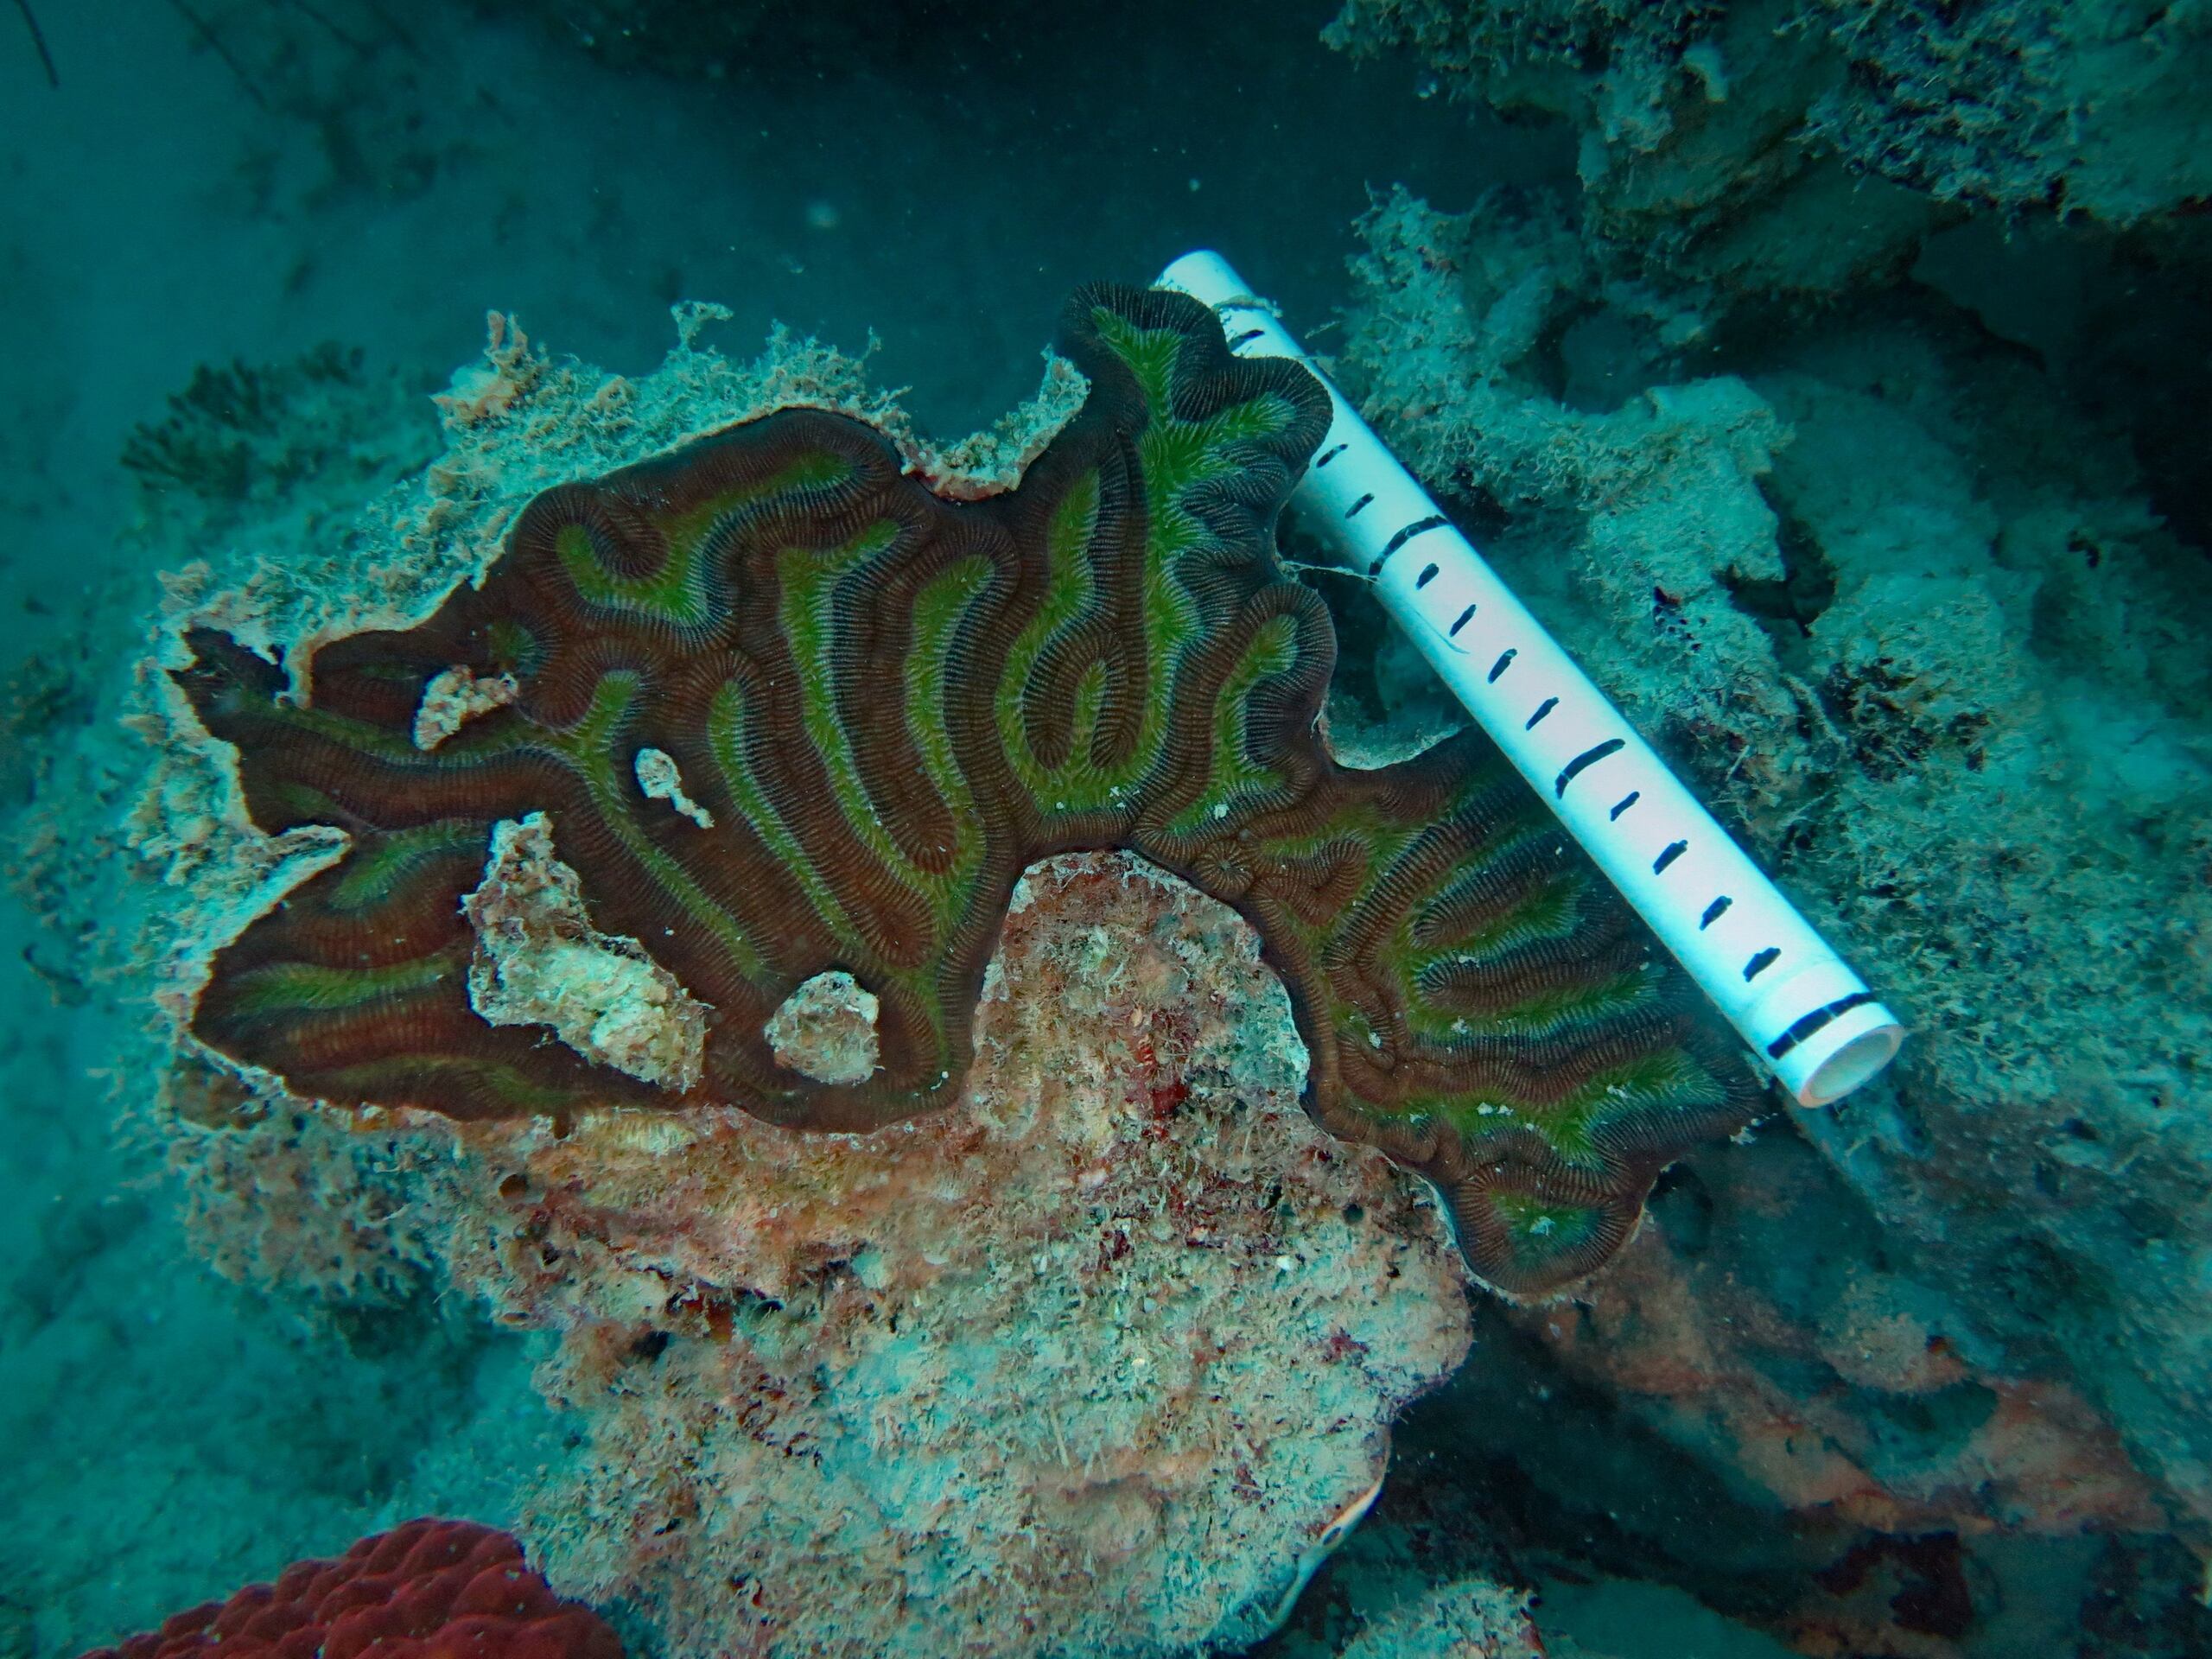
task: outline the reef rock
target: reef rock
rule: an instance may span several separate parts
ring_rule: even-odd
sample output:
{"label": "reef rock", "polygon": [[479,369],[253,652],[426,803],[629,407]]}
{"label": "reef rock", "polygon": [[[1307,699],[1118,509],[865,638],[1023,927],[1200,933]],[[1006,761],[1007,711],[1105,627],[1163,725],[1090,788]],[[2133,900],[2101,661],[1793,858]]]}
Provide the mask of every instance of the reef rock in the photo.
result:
{"label": "reef rock", "polygon": [[[175,1050],[156,1128],[173,1147],[202,1247],[227,1272],[348,1300],[455,1290],[548,1344],[540,1386],[578,1414],[574,1458],[514,1476],[525,1537],[556,1586],[620,1608],[678,1653],[1156,1653],[1263,1635],[1373,1499],[1394,1415],[1465,1352],[1467,1271],[1436,1194],[1370,1147],[1450,1175],[1469,1247],[1492,1281],[1536,1291],[1589,1270],[1630,1234],[1651,1176],[1696,1134],[1741,1121],[1746,1089],[1641,938],[1471,739],[1371,773],[1340,767],[1314,731],[1331,645],[1319,606],[1274,574],[1270,520],[1314,427],[1303,376],[1234,366],[1208,314],[1185,302],[1109,292],[1032,408],[957,452],[927,447],[834,355],[780,340],[749,371],[696,347],[697,308],[666,367],[635,383],[548,359],[499,318],[486,359],[442,397],[446,454],[314,547],[253,543],[178,578],[137,720],[156,762],[125,831],[131,855],[182,902],[146,906],[138,945]],[[761,679],[774,746],[701,712],[736,654],[705,648],[753,549],[785,596],[735,610],[804,671]],[[685,491],[762,459],[775,465],[746,499],[686,521]],[[836,644],[900,617],[909,658]],[[855,703],[836,677],[887,661],[899,671]],[[639,695],[634,718],[591,715],[609,686]],[[988,650],[1021,664],[994,692]]]}
{"label": "reef rock", "polygon": [[[1582,1392],[1647,1427],[1751,1517],[1735,1539],[1682,1550],[1655,1517],[1643,1543],[1716,1600],[1774,1573],[1831,1573],[1838,1599],[1912,1556],[1910,1579],[1948,1586],[1898,1639],[1974,1652],[2005,1595],[2050,1594],[2108,1618],[2111,1570],[2194,1630],[2173,1585],[2212,1516],[2203,1192],[2212,1182],[2202,1080],[2212,1068],[2205,824],[2212,820],[2212,743],[2200,557],[2150,510],[2124,439],[2069,408],[2050,376],[1925,289],[1866,300],[1812,337],[1739,328],[1722,347],[1681,331],[1658,289],[1613,283],[1556,203],[1502,193],[1456,216],[1400,196],[1372,214],[1343,370],[1394,447],[1464,511],[1501,570],[1903,1013],[1915,1034],[1890,1075],[1832,1110],[1796,1116],[1775,1144],[1707,1159],[1580,1309],[1511,1317],[1535,1342],[1519,1386]],[[1639,1481],[1681,1480],[1663,1459],[1599,1483],[1546,1420],[1517,1455],[1570,1514],[1634,1515]],[[1434,719],[1434,692],[1386,655],[1370,692],[1416,728]],[[1817,1596],[1789,1617],[1796,1630],[1874,1628]],[[1501,1419],[1490,1370],[1462,1380],[1472,1421]],[[1944,1562],[1909,1541],[1942,1536]]]}
{"label": "reef rock", "polygon": [[[1376,1156],[1334,1147],[1297,1109],[1301,1053],[1251,931],[1224,909],[1122,855],[1065,856],[1025,878],[979,1012],[976,1065],[964,1103],[949,1114],[859,1137],[808,1137],[728,1113],[681,1146],[621,1150],[619,1135],[537,1136],[513,1162],[522,1190],[492,1208],[510,1243],[464,1271],[502,1306],[575,1331],[543,1381],[591,1424],[580,1465],[534,1493],[527,1527],[564,1585],[645,1609],[704,1651],[1144,1654],[1258,1636],[1272,1625],[1382,1479],[1389,1417],[1458,1363],[1466,1339],[1457,1262],[1433,1208]],[[637,1306],[632,1319],[577,1321],[582,1299]],[[610,1232],[623,1248],[580,1286],[568,1264],[609,1257]]]}
{"label": "reef rock", "polygon": [[1383,1472],[1390,1418],[1459,1363],[1466,1344],[1463,1268],[1433,1200],[1376,1154],[1335,1145],[1299,1107],[1304,1058],[1282,990],[1234,913],[1125,855],[1077,855],[1033,869],[1019,891],[978,1011],[976,1064],[960,1105],[861,1136],[779,1129],[736,1109],[469,1125],[415,1111],[348,1122],[322,1113],[207,1132],[188,1151],[204,1231],[219,1257],[296,1275],[372,1248],[361,1214],[385,1217],[384,1247],[480,1299],[500,1321],[562,1333],[540,1386],[576,1413],[588,1442],[573,1464],[526,1480],[524,1536],[562,1589],[636,1612],[684,1653],[1156,1653],[1264,1634],[1370,1497]]}
{"label": "reef rock", "polygon": [[1358,54],[1410,48],[1444,87],[1510,113],[1565,117],[1576,131],[1587,245],[1619,274],[1642,273],[1710,286],[1717,298],[1779,291],[1834,296],[1910,264],[1926,236],[1976,209],[2126,226],[2174,219],[2212,194],[2212,118],[2201,91],[2212,70],[2212,22],[2200,9],[2050,0],[1935,5],[1922,0],[1348,0],[1324,38]]}

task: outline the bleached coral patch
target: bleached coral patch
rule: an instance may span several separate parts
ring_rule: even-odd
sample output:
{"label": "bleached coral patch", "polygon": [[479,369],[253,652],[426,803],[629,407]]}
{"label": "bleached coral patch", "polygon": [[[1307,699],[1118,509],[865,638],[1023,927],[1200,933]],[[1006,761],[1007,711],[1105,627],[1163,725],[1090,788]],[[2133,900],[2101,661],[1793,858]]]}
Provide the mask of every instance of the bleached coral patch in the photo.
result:
{"label": "bleached coral patch", "polygon": [[459,665],[442,671],[427,683],[415,717],[411,737],[417,750],[434,751],[470,720],[512,703],[520,694],[519,683],[511,673],[480,678],[467,665]]}
{"label": "bleached coral patch", "polygon": [[706,1008],[633,940],[595,931],[588,917],[577,874],[556,856],[546,814],[496,823],[484,882],[461,901],[478,938],[469,972],[470,1001],[478,1014],[493,1025],[544,1024],[580,1054],[681,1094],[697,1085],[703,1069]]}
{"label": "bleached coral patch", "polygon": [[660,748],[648,747],[639,749],[633,760],[633,772],[641,791],[647,798],[666,801],[671,808],[704,830],[713,828],[715,821],[710,812],[690,798],[683,788],[680,771],[674,758]]}
{"label": "bleached coral patch", "polygon": [[880,1000],[842,969],[814,976],[797,988],[773,1014],[764,1029],[778,1062],[820,1082],[836,1084],[864,1082],[875,1070],[880,1058],[876,1024]]}

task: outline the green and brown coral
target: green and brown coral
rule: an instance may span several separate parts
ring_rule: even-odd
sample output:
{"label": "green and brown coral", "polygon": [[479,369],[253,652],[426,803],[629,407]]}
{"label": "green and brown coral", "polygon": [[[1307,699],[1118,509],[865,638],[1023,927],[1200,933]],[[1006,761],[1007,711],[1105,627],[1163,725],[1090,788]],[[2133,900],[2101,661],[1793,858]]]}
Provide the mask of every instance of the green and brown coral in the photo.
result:
{"label": "green and brown coral", "polygon": [[[1317,731],[1335,647],[1323,607],[1276,566],[1272,523],[1326,423],[1321,388],[1297,366],[1232,359],[1209,311],[1178,296],[1096,287],[1071,302],[1063,348],[1091,384],[1084,405],[1005,494],[954,503],[909,476],[882,432],[842,414],[786,409],[531,501],[491,569],[413,628],[353,633],[279,664],[204,626],[175,677],[210,734],[237,748],[247,810],[264,832],[335,826],[351,845],[217,955],[192,1028],[207,1047],[305,1096],[480,1120],[727,1103],[800,1129],[862,1130],[945,1109],[960,1096],[985,966],[1022,870],[1069,849],[1128,848],[1235,906],[1258,927],[1311,1052],[1310,1106],[1332,1131],[1378,1146],[1449,1191],[1477,1272],[1509,1293],[1541,1293],[1592,1270],[1629,1235],[1655,1173],[1694,1139],[1742,1122],[1749,1086],[1651,947],[1484,740],[1471,733],[1375,772],[1338,765]],[[876,998],[877,1065],[865,1078],[811,1077],[779,1061],[765,1028],[796,991],[836,973]],[[518,997],[500,943],[537,938],[517,905],[559,912],[543,933],[606,984],[596,1015]]]}

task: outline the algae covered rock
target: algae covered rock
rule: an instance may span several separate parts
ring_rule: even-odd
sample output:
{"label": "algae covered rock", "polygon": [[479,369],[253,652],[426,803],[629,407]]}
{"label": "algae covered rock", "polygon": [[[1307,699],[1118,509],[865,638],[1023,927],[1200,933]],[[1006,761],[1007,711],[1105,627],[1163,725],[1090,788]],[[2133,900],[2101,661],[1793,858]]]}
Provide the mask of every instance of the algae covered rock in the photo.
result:
{"label": "algae covered rock", "polygon": [[1563,117],[1575,128],[1589,246],[1612,264],[1736,295],[1780,291],[1836,296],[1909,264],[1926,235],[1976,209],[2127,226],[2180,216],[2212,194],[2212,116],[2202,92],[2212,68],[2212,21],[2200,7],[2004,0],[1936,6],[1919,0],[1670,0],[1647,5],[1630,0],[1348,0],[1324,38],[1354,53],[1408,48],[1448,90],[1512,113]]}
{"label": "algae covered rock", "polygon": [[[2212,1183],[2204,1079],[2212,1062],[2212,914],[2204,885],[2212,782],[2202,556],[2152,512],[2124,437],[2069,407],[2055,377],[1924,289],[1872,297],[1814,328],[1681,329],[1667,289],[1611,277],[1555,203],[1501,194],[1453,216],[1400,195],[1371,214],[1342,369],[1398,452],[1466,513],[1499,568],[1902,1012],[1916,1033],[1889,1077],[1830,1111],[1792,1117],[1827,1167],[1738,1152],[1774,1173],[1748,1184],[1715,1162],[1681,1187],[1577,1317],[1541,1310],[1514,1322],[1537,1339],[1536,1373],[1558,1366],[1713,1478],[1745,1514],[1794,1518],[1745,1552],[1734,1582],[1656,1533],[1645,1541],[1704,1592],[1739,1596],[1764,1573],[1834,1573],[1788,1620],[1875,1642],[1879,1597],[1847,1606],[1905,1539],[1941,1528],[1967,1541],[1936,1576],[1980,1605],[2042,1592],[2099,1607],[2107,1571],[2141,1573],[2151,1601],[2212,1518],[2203,1193]],[[1588,1465],[1532,1437],[1517,1455],[1557,1473],[1562,1503],[1629,1510],[1635,1478],[1592,1491]],[[1402,718],[1432,717],[1414,690]]]}
{"label": "algae covered rock", "polygon": [[541,1380],[591,1426],[576,1470],[537,1485],[526,1525],[562,1583],[654,1616],[707,1650],[1138,1654],[1251,1640],[1269,1630],[1382,1477],[1390,1416],[1459,1361],[1466,1337],[1456,1255],[1433,1207],[1374,1154],[1336,1149],[1297,1109],[1301,1051],[1251,931],[1226,910],[1123,855],[1058,858],[1025,877],[979,1008],[975,1071],[960,1107],[864,1137],[802,1137],[734,1114],[690,1126],[687,1147],[616,1147],[602,1134],[510,1147],[525,1189],[496,1210],[529,1230],[482,1272],[494,1298],[534,1318],[583,1294],[539,1256],[589,1260],[620,1228],[629,1261],[684,1264],[677,1282],[639,1274],[637,1318],[580,1326]]}
{"label": "algae covered rock", "polygon": [[[1325,613],[1274,567],[1272,519],[1318,429],[1319,390],[1298,370],[1236,365],[1200,307],[1109,289],[1087,295],[1036,404],[956,451],[928,446],[836,355],[779,340],[749,369],[698,347],[699,308],[661,372],[633,381],[550,359],[497,316],[486,358],[442,395],[446,453],[315,548],[255,543],[178,578],[140,693],[153,770],[124,831],[132,857],[188,901],[148,906],[140,945],[174,1052],[155,1125],[182,1175],[196,1237],[226,1272],[350,1302],[453,1291],[545,1344],[537,1382],[579,1425],[574,1454],[512,1477],[523,1535],[558,1588],[606,1602],[684,1652],[1164,1652],[1263,1636],[1374,1498],[1394,1416],[1465,1353],[1468,1274],[1536,1293],[1590,1271],[1632,1233],[1650,1179],[1696,1135],[1741,1122],[1748,1085],[1634,929],[1478,739],[1369,772],[1338,763],[1316,726],[1333,652]],[[1459,1235],[1433,1192],[1403,1164],[1448,1180]]]}
{"label": "algae covered rock", "polygon": [[680,1653],[978,1652],[1158,1653],[1262,1636],[1374,1492],[1396,1410],[1449,1373],[1465,1351],[1465,1270],[1428,1194],[1372,1152],[1336,1147],[1300,1109],[1304,1052],[1252,931],[1227,910],[1125,855],[1064,856],[1025,877],[985,983],[969,1086],[950,1110],[862,1135],[802,1134],[732,1109],[472,1125],[408,1111],[360,1123],[322,1113],[207,1132],[184,1148],[207,1246],[240,1271],[311,1283],[317,1264],[373,1249],[360,1217],[385,1217],[385,1246],[514,1326],[559,1333],[538,1385],[572,1413],[584,1445],[567,1463],[515,1474],[523,1535],[558,1588],[644,1620]]}

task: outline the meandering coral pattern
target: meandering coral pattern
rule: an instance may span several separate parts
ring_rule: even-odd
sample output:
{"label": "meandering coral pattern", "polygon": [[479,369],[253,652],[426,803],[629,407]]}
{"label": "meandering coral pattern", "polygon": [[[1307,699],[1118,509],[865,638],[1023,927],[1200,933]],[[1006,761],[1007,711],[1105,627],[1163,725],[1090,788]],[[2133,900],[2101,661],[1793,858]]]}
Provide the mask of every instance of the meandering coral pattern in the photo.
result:
{"label": "meandering coral pattern", "polygon": [[[1310,1103],[1319,1122],[1432,1176],[1451,1196],[1475,1271],[1507,1293],[1539,1294],[1592,1271],[1629,1235],[1656,1173],[1694,1140],[1744,1121],[1751,1085],[1674,973],[1483,737],[1469,733],[1381,771],[1340,766],[1317,727],[1335,650],[1325,608],[1276,566],[1273,523],[1326,424],[1323,392],[1296,365],[1231,358],[1210,311],[1180,296],[1099,286],[1071,302],[1063,347],[1092,382],[1085,404],[1007,494],[960,504],[933,495],[872,427],[820,410],[785,410],[530,503],[480,585],[457,590],[420,626],[348,636],[283,668],[204,627],[176,678],[211,734],[237,747],[247,810],[264,831],[334,824],[352,845],[218,954],[192,1028],[208,1047],[335,1105],[413,1106],[465,1120],[724,1103],[807,1130],[864,1130],[950,1105],[962,1088],[982,974],[1020,873],[1065,849],[1132,849],[1247,914],[1287,987],[1311,1055]],[[548,828],[563,893],[576,887],[609,963],[706,1009],[699,1063],[630,1066],[563,1024],[491,1023],[482,1012],[486,944],[469,918],[499,826]],[[779,1063],[765,1028],[798,987],[836,971],[877,999],[877,1067],[866,1078],[817,1078]],[[459,683],[500,686],[417,741],[424,695]]]}

